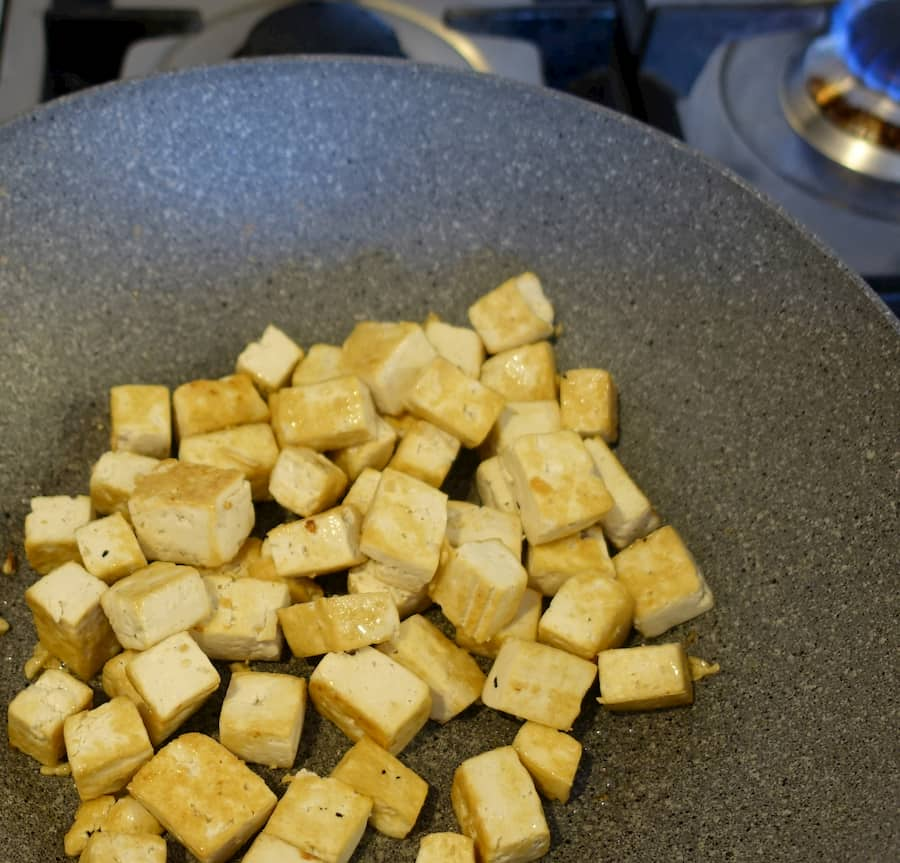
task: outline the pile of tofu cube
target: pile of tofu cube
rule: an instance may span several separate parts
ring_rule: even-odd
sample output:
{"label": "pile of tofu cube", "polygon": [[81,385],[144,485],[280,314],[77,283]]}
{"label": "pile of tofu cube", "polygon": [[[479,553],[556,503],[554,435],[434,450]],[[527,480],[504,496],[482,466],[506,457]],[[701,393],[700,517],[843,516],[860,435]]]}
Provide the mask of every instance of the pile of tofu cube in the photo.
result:
{"label": "pile of tofu cube", "polygon": [[[64,848],[85,863],[160,863],[166,856],[165,830],[203,863],[229,860],[249,843],[244,863],[345,862],[354,852],[367,826],[399,840],[413,831],[429,784],[397,758],[429,720],[443,724],[478,702],[524,721],[511,744],[465,759],[454,772],[450,802],[461,832],[426,834],[419,845],[418,863],[526,863],[547,854],[551,839],[540,796],[565,802],[570,794],[583,747],[569,732],[599,673],[600,702],[609,710],[641,710],[692,703],[692,668],[680,642],[623,647],[633,630],[652,638],[712,607],[712,594],[676,530],[662,521],[610,448],[618,436],[617,391],[609,371],[586,367],[557,374],[554,311],[536,275],[524,272],[481,297],[467,310],[471,328],[441,322],[357,322],[343,345],[315,344],[306,352],[274,325],[239,354],[234,375],[179,386],[121,385],[110,392],[111,447],[92,467],[89,495],[35,497],[25,525],[27,559],[40,578],[25,591],[39,644],[29,675],[44,671],[8,705],[10,743],[52,772],[70,770],[82,802]],[[247,763],[294,770],[307,700],[348,737],[348,749],[329,777],[299,769],[280,798]],[[221,685],[215,661],[245,663],[231,673],[215,736],[178,731]],[[480,459],[474,479],[479,502],[450,500],[441,488],[462,448],[477,449]],[[295,657],[321,657],[308,679],[247,664],[281,660],[285,642]],[[271,500],[282,507],[286,518],[263,538],[253,536],[256,502]],[[346,593],[325,595],[318,577],[346,571]],[[89,681],[99,673],[108,700],[95,707]]]}

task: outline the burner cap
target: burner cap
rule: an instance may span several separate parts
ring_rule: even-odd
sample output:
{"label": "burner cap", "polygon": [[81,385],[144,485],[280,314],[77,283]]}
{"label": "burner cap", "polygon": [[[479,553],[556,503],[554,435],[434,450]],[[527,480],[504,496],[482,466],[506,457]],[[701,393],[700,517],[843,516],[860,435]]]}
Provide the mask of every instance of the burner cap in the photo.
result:
{"label": "burner cap", "polygon": [[831,31],[838,39],[837,49],[850,71],[870,89],[885,93],[893,100],[900,101],[900,0],[844,0],[835,10]]}

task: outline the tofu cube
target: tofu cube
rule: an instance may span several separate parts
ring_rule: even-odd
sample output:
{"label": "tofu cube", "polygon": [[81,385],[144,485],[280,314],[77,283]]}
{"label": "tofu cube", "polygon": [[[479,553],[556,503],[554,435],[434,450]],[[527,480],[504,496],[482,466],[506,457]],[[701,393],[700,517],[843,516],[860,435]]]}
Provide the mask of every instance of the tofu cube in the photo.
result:
{"label": "tofu cube", "polygon": [[610,557],[603,531],[600,527],[595,526],[553,541],[536,545],[529,545],[526,555],[526,567],[528,572],[529,586],[539,591],[545,596],[555,596],[559,589],[568,579],[577,574],[587,572],[612,578],[616,577],[615,568]]}
{"label": "tofu cube", "polygon": [[466,375],[450,362],[442,357],[437,357],[424,367],[407,392],[405,406],[410,413],[435,425],[450,435],[460,440],[465,447],[472,448],[481,444],[487,436],[497,419],[504,404],[502,396]]}
{"label": "tofu cube", "polygon": [[125,451],[108,451],[101,456],[92,468],[90,479],[90,496],[92,505],[98,514],[109,514],[120,512],[124,517],[129,518],[127,502],[134,490],[136,479],[154,469],[160,463],[159,459]]}
{"label": "tofu cube", "polygon": [[169,389],[165,386],[151,385],[121,385],[112,387],[110,391],[110,420],[111,424],[110,449],[114,451],[125,451],[160,459],[167,458],[170,453],[172,437],[172,420]]}
{"label": "tofu cube", "polygon": [[207,656],[187,633],[182,632],[171,636],[132,658],[125,668],[128,678],[145,703],[148,711],[165,737],[169,736],[200,708],[209,696],[218,688],[220,677]]}
{"label": "tofu cube", "polygon": [[64,724],[64,739],[73,778],[80,798],[86,800],[117,792],[124,787],[141,766],[153,757],[153,749],[146,730],[134,702],[125,697],[117,697],[99,707],[67,717]]}
{"label": "tofu cube", "polygon": [[599,702],[612,711],[628,711],[647,710],[691,704],[693,700],[693,683],[687,656],[681,643],[669,643],[658,645],[613,649],[601,652],[598,657],[600,692]]}
{"label": "tofu cube", "polygon": [[483,506],[519,516],[519,512],[510,478],[506,473],[498,456],[482,460],[476,470],[476,486],[479,498]]}
{"label": "tofu cube", "polygon": [[343,345],[343,356],[346,367],[364,380],[369,387],[379,411],[386,414],[396,415],[403,411],[406,394],[419,372],[436,356],[436,352],[418,324],[407,322],[386,322],[364,321],[357,324]]}
{"label": "tofu cube", "polygon": [[160,835],[163,831],[162,825],[133,797],[127,795],[118,799],[112,806],[102,820],[101,830],[129,834],[149,834]]}
{"label": "tofu cube", "polygon": [[306,702],[306,679],[287,674],[257,672],[243,672],[232,675],[222,706],[219,722],[219,741],[243,761],[274,767],[289,768],[294,764],[303,727]]}
{"label": "tofu cube", "polygon": [[490,507],[477,505],[461,501],[448,501],[446,537],[448,544],[455,549],[466,543],[492,539],[497,539],[506,546],[517,559],[521,559],[522,547],[522,526],[517,513],[507,513]]}
{"label": "tofu cube", "polygon": [[505,400],[515,402],[557,400],[557,369],[554,349],[548,341],[540,341],[532,344],[503,351],[486,360],[481,368],[480,379],[484,385],[499,393]]}
{"label": "tofu cube", "polygon": [[166,841],[161,836],[150,834],[132,834],[104,830],[94,834],[89,838],[79,859],[79,863],[166,863],[167,855]]}
{"label": "tofu cube", "polygon": [[443,613],[454,625],[463,629],[477,641],[486,642],[495,636],[501,628],[512,620],[519,606],[527,586],[527,574],[519,561],[501,541],[492,539],[483,541],[466,543],[450,552],[447,562],[441,567],[430,586],[431,598],[441,606]]}
{"label": "tofu cube", "polygon": [[344,755],[332,772],[331,776],[347,784],[360,794],[372,800],[372,809],[368,820],[372,827],[383,834],[396,839],[404,839],[413,828],[427,796],[428,786],[426,781],[388,752],[367,737],[363,737]]}
{"label": "tofu cube", "polygon": [[309,695],[318,712],[331,721],[354,742],[365,735],[396,756],[404,748],[428,720],[431,709],[431,694],[427,684],[394,660],[371,647],[365,647],[352,654],[329,653],[320,661],[309,680]]}
{"label": "tofu cube", "polygon": [[606,370],[593,368],[567,370],[560,378],[560,408],[563,428],[570,429],[584,436],[599,436],[608,443],[614,443],[618,436],[618,398],[616,385],[611,374]]}
{"label": "tofu cube", "polygon": [[425,834],[421,839],[415,863],[476,863],[474,842],[470,836],[449,832]]}
{"label": "tofu cube", "polygon": [[194,464],[202,464],[224,469],[240,471],[251,486],[251,493],[254,500],[269,500],[269,479],[279,455],[279,449],[271,426],[267,423],[249,423],[238,427],[194,435],[181,441],[179,448],[179,457],[181,461]]}
{"label": "tofu cube", "polygon": [[93,692],[89,687],[63,671],[48,669],[33,684],[17,694],[8,705],[8,735],[10,745],[35,759],[43,765],[54,766],[64,759],[65,752],[63,729],[65,719],[92,706]]}
{"label": "tofu cube", "polygon": [[549,851],[550,834],[541,803],[533,782],[512,746],[503,746],[465,760],[455,771],[451,789],[451,800],[454,812],[462,832],[474,839],[478,860],[482,863],[528,863],[539,859]]}
{"label": "tofu cube", "polygon": [[146,703],[131,682],[127,675],[127,667],[133,658],[139,654],[135,651],[126,650],[108,660],[103,666],[101,682],[104,692],[111,698],[122,696],[129,698],[136,706],[152,743],[155,748],[167,737],[170,732],[168,725],[157,718],[149,709]]}
{"label": "tofu cube", "polygon": [[538,633],[538,640],[592,661],[600,651],[622,646],[631,630],[635,602],[624,586],[616,580],[590,572],[574,575],[562,585],[541,618]]}
{"label": "tofu cube", "polygon": [[279,525],[267,534],[267,548],[274,562],[276,572],[281,576],[312,576],[341,570],[363,563],[366,559],[360,548],[360,532],[362,520],[358,510],[349,505],[342,505],[308,518]]}
{"label": "tofu cube", "polygon": [[84,849],[92,833],[100,830],[106,816],[115,803],[115,798],[111,795],[105,795],[98,798],[81,802],[78,807],[73,823],[64,838],[64,849],[67,856],[79,856]]}
{"label": "tofu cube", "polygon": [[445,637],[437,627],[420,615],[414,615],[403,621],[396,636],[378,647],[380,651],[406,668],[426,683],[430,687],[432,704],[429,718],[441,723],[445,723],[475,702],[480,696],[485,677],[475,660],[464,650]]}
{"label": "tofu cube", "polygon": [[347,580],[347,591],[352,594],[361,594],[386,591],[390,594],[401,620],[428,608],[432,603],[426,584],[415,591],[410,591],[385,581],[382,576],[385,570],[391,568],[370,559],[364,565],[349,570]]}
{"label": "tofu cube", "polygon": [[383,418],[394,430],[397,435],[398,440],[402,440],[408,432],[417,421],[417,418],[408,412],[404,412],[395,416],[389,415],[385,415]]}
{"label": "tofu cube", "polygon": [[270,323],[265,329],[260,339],[248,344],[238,357],[235,369],[236,373],[242,373],[250,376],[263,395],[286,386],[296,365],[303,357],[303,350],[279,328]]}
{"label": "tofu cube", "polygon": [[406,473],[432,486],[439,488],[449,472],[460,450],[460,440],[425,420],[416,420],[398,446],[389,464],[390,468]]}
{"label": "tofu cube", "polygon": [[526,272],[507,280],[475,302],[468,310],[469,320],[481,338],[488,352],[494,354],[549,337],[553,332],[554,309],[544,294],[540,281],[534,273]]}
{"label": "tofu cube", "polygon": [[438,354],[454,364],[465,374],[477,380],[485,357],[484,346],[478,334],[470,328],[450,325],[436,318],[429,318],[424,325],[425,336]]}
{"label": "tofu cube", "polygon": [[104,518],[92,521],[76,530],[75,535],[81,559],[88,572],[108,584],[113,583],[138,569],[146,566],[147,562],[131,526],[121,513],[118,512]]}
{"label": "tofu cube", "polygon": [[446,526],[447,495],[408,475],[387,467],[382,473],[376,492],[363,523],[360,545],[362,553],[372,559],[395,568],[390,573],[403,573],[403,580],[391,580],[391,584],[414,592],[431,580],[439,564],[441,546]]}
{"label": "tofu cube", "polygon": [[138,478],[128,505],[132,524],[146,556],[150,559],[207,567],[221,565],[236,555],[252,529],[255,517],[250,485],[239,471],[167,460],[152,472]]}
{"label": "tofu cube", "polygon": [[343,499],[344,505],[353,505],[361,515],[365,516],[374,497],[381,478],[381,471],[366,467],[360,474],[353,483]]}
{"label": "tofu cube", "polygon": [[625,548],[635,540],[645,536],[658,528],[661,522],[659,517],[648,500],[625,470],[615,455],[601,438],[587,438],[584,443],[603,481],[613,500],[613,506],[600,520],[605,534],[617,549]]}
{"label": "tofu cube", "polygon": [[298,850],[302,860],[320,863],[347,863],[362,838],[373,804],[370,798],[358,793],[350,786],[336,778],[319,776],[307,770],[301,770],[296,774],[284,795],[278,803],[262,834],[282,840]]}
{"label": "tofu cube", "polygon": [[528,771],[540,792],[547,798],[564,803],[568,801],[581,757],[583,748],[580,742],[568,734],[533,722],[525,722],[515,736],[512,745],[522,763]]}
{"label": "tofu cube", "polygon": [[714,604],[713,596],[693,558],[675,529],[669,525],[654,531],[645,538],[637,540],[613,558],[618,579],[634,598],[634,626],[645,637],[654,637],[711,609]]}
{"label": "tofu cube", "polygon": [[560,730],[570,730],[581,709],[582,700],[596,677],[596,668],[593,663],[556,648],[536,642],[511,639],[504,642],[488,674],[482,694],[482,700],[486,706]]}
{"label": "tofu cube", "polygon": [[31,611],[39,640],[52,655],[58,657],[74,674],[85,680],[90,679],[110,657],[119,651],[120,646],[101,606],[101,598],[108,588],[105,583],[91,575],[80,564],[70,562],[62,565],[40,579],[25,591],[25,600]]}
{"label": "tofu cube", "polygon": [[521,516],[524,532],[529,542],[535,544],[545,543],[577,532],[595,523],[611,509],[613,503],[579,435],[571,431],[564,430],[553,433],[526,435],[517,439],[500,454],[502,465],[509,475]]}
{"label": "tofu cube", "polygon": [[291,379],[291,386],[295,387],[313,383],[319,383],[346,374],[343,363],[343,351],[341,347],[334,345],[318,343],[312,345],[294,369]]}
{"label": "tofu cube", "polygon": [[43,575],[68,562],[82,563],[75,535],[76,530],[91,521],[94,516],[90,497],[80,495],[72,497],[60,495],[35,497],[31,499],[31,510],[25,517],[25,551],[30,567]]}
{"label": "tofu cube", "polygon": [[143,651],[171,635],[190,628],[209,617],[212,607],[202,579],[195,568],[163,562],[156,562],[116,582],[101,598],[101,605],[119,641],[124,648]]}
{"label": "tofu cube", "polygon": [[364,382],[356,375],[345,375],[324,381],[287,388],[278,391],[272,403],[272,425],[280,446],[303,446],[319,451],[334,450],[365,443],[374,439],[377,433],[377,416],[370,391]]}
{"label": "tofu cube", "polygon": [[193,435],[202,434],[245,424],[266,422],[270,416],[269,408],[253,384],[251,377],[246,374],[235,374],[214,380],[199,379],[183,384],[175,389],[172,398],[176,428],[179,439],[183,440]]}
{"label": "tofu cube", "polygon": [[557,401],[541,400],[539,401],[529,401],[507,402],[484,445],[484,449],[488,455],[495,455],[522,435],[555,432],[561,430],[559,407]]}
{"label": "tofu cube", "polygon": [[221,744],[202,734],[190,733],[180,736],[162,749],[134,777],[128,787],[131,794],[202,863],[222,863],[234,855],[263,824],[276,805],[276,797],[263,780]]}
{"label": "tofu cube", "polygon": [[272,561],[263,551],[263,541],[257,537],[249,536],[232,559],[220,565],[213,567],[196,567],[201,576],[212,575],[224,575],[234,578],[253,577],[262,579],[265,575],[269,576],[267,580],[278,580]]}
{"label": "tofu cube", "polygon": [[261,660],[276,661],[281,657],[283,640],[278,618],[278,611],[290,605],[291,600],[289,586],[282,581],[261,580],[249,577],[235,579],[221,575],[202,577],[213,610],[212,614],[191,629],[191,635],[206,655],[212,659],[239,661]]}
{"label": "tofu cube", "polygon": [[367,593],[332,596],[284,608],[278,612],[278,617],[289,645],[294,655],[300,657],[316,656],[331,652],[349,651],[388,640],[397,635],[399,626],[398,612],[389,592],[385,590],[379,593]]}
{"label": "tofu cube", "polygon": [[397,439],[397,435],[392,426],[379,416],[376,420],[375,436],[371,441],[331,452],[330,456],[333,461],[346,475],[351,481],[355,480],[365,469],[382,470],[388,463],[392,457]]}
{"label": "tofu cube", "polygon": [[494,637],[485,642],[478,642],[462,628],[457,628],[455,634],[456,643],[470,653],[492,659],[496,657],[504,642],[513,638],[536,642],[542,607],[541,594],[531,589],[526,589],[518,608],[512,620],[501,628]]}
{"label": "tofu cube", "polygon": [[242,863],[309,863],[310,858],[306,853],[301,851],[293,845],[267,833],[263,832],[258,834],[242,859]]}
{"label": "tofu cube", "polygon": [[348,478],[343,470],[323,455],[306,447],[287,446],[278,454],[269,483],[269,493],[281,506],[303,517],[319,513],[335,504],[346,489]]}

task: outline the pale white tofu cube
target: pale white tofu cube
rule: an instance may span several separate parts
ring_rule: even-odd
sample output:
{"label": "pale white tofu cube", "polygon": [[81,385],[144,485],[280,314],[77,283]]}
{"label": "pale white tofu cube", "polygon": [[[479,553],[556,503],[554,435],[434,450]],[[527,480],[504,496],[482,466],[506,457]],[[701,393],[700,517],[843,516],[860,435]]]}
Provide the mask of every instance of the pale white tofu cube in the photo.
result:
{"label": "pale white tofu cube", "polygon": [[451,832],[425,834],[421,839],[415,863],[476,863],[474,842],[471,837]]}
{"label": "pale white tofu cube", "polygon": [[397,439],[397,434],[391,425],[379,416],[376,420],[376,427],[375,436],[371,441],[331,452],[330,457],[335,464],[345,473],[350,481],[354,481],[365,469],[373,469],[379,471],[385,467],[392,457]]}
{"label": "pale white tofu cube", "polygon": [[603,531],[598,525],[550,542],[528,546],[526,557],[526,567],[528,572],[529,586],[539,591],[545,596],[554,596],[566,580],[579,573],[588,572],[612,578],[616,577],[615,568],[610,557]]}
{"label": "pale white tofu cube", "polygon": [[592,661],[600,651],[622,646],[631,630],[635,602],[622,584],[605,576],[588,572],[573,576],[562,585],[541,618],[538,633],[538,640]]}
{"label": "pale white tofu cube", "polygon": [[124,787],[140,767],[153,757],[153,749],[142,720],[134,703],[126,697],[117,697],[96,708],[67,717],[64,724],[64,740],[73,778],[80,798],[86,800],[117,792]]}
{"label": "pale white tofu cube", "polygon": [[213,659],[240,661],[260,660],[277,661],[281,657],[283,640],[278,618],[278,611],[290,605],[291,599],[289,586],[282,581],[263,580],[250,577],[233,579],[228,576],[203,576],[213,613],[191,629],[191,635],[206,655]]}
{"label": "pale white tofu cube", "polygon": [[279,454],[279,449],[271,426],[267,423],[249,423],[232,428],[195,435],[181,441],[179,448],[179,459],[184,462],[240,471],[250,484],[253,500],[269,500],[269,478]]}
{"label": "pale white tofu cube", "polygon": [[529,271],[509,279],[493,290],[479,298],[468,310],[469,320],[481,338],[488,353],[493,354],[550,337],[553,332],[554,311],[552,305],[545,295],[538,277]]}
{"label": "pale white tofu cube", "polygon": [[435,487],[439,488],[449,472],[459,452],[461,444],[459,440],[426,420],[416,420],[401,441],[389,463],[390,468],[406,473]]}
{"label": "pale white tofu cube", "polygon": [[557,371],[555,353],[552,345],[546,341],[540,341],[536,343],[503,351],[488,359],[482,365],[480,379],[484,385],[499,393],[507,401],[520,402],[538,400],[557,400]]}
{"label": "pale white tofu cube", "polygon": [[137,477],[150,472],[159,464],[160,460],[155,458],[125,451],[108,451],[101,456],[92,468],[90,479],[90,498],[96,512],[102,514],[120,513],[127,518],[129,517],[127,503],[133,491]]}
{"label": "pale white tofu cube", "polygon": [[263,394],[279,389],[286,386],[296,365],[303,357],[303,350],[278,327],[269,324],[258,341],[250,342],[237,358],[235,372],[249,375]]}
{"label": "pale white tofu cube", "polygon": [[34,625],[40,642],[52,655],[58,657],[74,674],[85,680],[90,679],[108,659],[120,650],[120,646],[101,606],[101,598],[108,588],[105,583],[91,575],[79,564],[69,562],[55,569],[30,586],[25,593],[25,600],[32,613]]}
{"label": "pale white tofu cube", "polygon": [[339,346],[321,343],[317,343],[312,345],[294,369],[291,380],[291,386],[295,387],[306,384],[322,382],[346,374],[343,362],[343,349]]}
{"label": "pale white tofu cube", "polygon": [[104,518],[92,521],[76,530],[75,535],[82,561],[86,570],[109,585],[148,564],[131,526],[120,512]]}
{"label": "pale white tofu cube", "polygon": [[714,604],[713,596],[693,558],[675,529],[665,525],[620,551],[613,559],[618,579],[634,598],[634,626],[645,637],[654,637],[711,609]]}
{"label": "pale white tofu cube", "polygon": [[331,721],[352,740],[356,741],[365,735],[396,756],[404,748],[428,720],[431,709],[431,697],[428,685],[397,662],[372,647],[365,647],[352,654],[330,653],[325,655],[311,675],[309,682],[309,695],[318,712]]}
{"label": "pale white tofu cube", "polygon": [[556,648],[536,642],[511,639],[504,642],[488,674],[482,694],[482,700],[486,706],[560,730],[570,730],[580,712],[583,698],[596,677],[596,668],[593,663]]}
{"label": "pale white tofu cube", "polygon": [[343,756],[330,775],[347,784],[360,794],[371,799],[373,804],[369,822],[373,828],[383,834],[396,839],[404,839],[413,828],[425,801],[428,791],[428,783],[386,750],[364,736]]}
{"label": "pale white tofu cube", "polygon": [[484,449],[488,455],[495,455],[522,435],[555,432],[561,430],[559,406],[556,401],[542,400],[540,401],[527,401],[507,402],[504,407],[484,445]]}
{"label": "pale white tofu cube", "polygon": [[276,804],[276,797],[263,780],[223,746],[206,735],[189,733],[180,736],[162,749],[134,777],[128,787],[129,791],[162,825],[202,863],[223,863],[234,855],[263,825]]}
{"label": "pale white tofu cube", "polygon": [[103,609],[121,645],[129,649],[143,651],[169,636],[190,628],[209,617],[213,608],[201,577],[195,568],[163,562],[156,562],[116,582],[101,598]]}
{"label": "pale white tofu cube", "polygon": [[319,451],[334,450],[365,443],[374,439],[377,432],[377,416],[371,394],[365,383],[356,375],[344,375],[321,382],[296,386],[279,390],[269,398],[272,409],[272,425],[280,446],[303,446]]}
{"label": "pale white tofu cube", "polygon": [[353,505],[342,505],[305,519],[279,525],[268,533],[266,543],[279,576],[312,576],[337,571],[361,564],[367,559],[360,549],[360,533],[362,518]]}
{"label": "pale white tofu cube", "polygon": [[122,696],[129,698],[136,706],[147,730],[150,740],[154,747],[158,746],[171,732],[168,724],[158,719],[150,710],[127,676],[127,667],[133,658],[139,654],[135,651],[126,650],[109,659],[103,666],[101,682],[104,692],[111,698]]}
{"label": "pale white tofu cube", "polygon": [[370,558],[393,567],[392,574],[404,574],[404,581],[392,580],[393,585],[415,592],[431,579],[438,567],[442,542],[446,526],[447,495],[423,482],[396,470],[387,467],[381,474],[380,481],[363,523],[360,545],[361,552]]}
{"label": "pale white tofu cube", "polygon": [[362,378],[370,388],[379,412],[395,415],[403,412],[405,395],[418,374],[437,354],[420,325],[409,322],[386,322],[364,321],[357,324],[343,345],[343,356],[346,367]]}
{"label": "pale white tofu cube", "polygon": [[609,443],[614,443],[618,437],[618,394],[612,375],[606,370],[594,368],[571,369],[560,376],[560,408],[563,427],[577,432],[583,436],[599,436]]}
{"label": "pale white tofu cube", "polygon": [[600,692],[599,703],[612,711],[646,710],[691,704],[693,700],[693,683],[687,656],[681,642],[656,645],[613,649],[601,652],[598,657]]}
{"label": "pale white tofu cube", "polygon": [[263,832],[258,834],[242,859],[242,863],[309,863],[310,859],[308,855],[293,845],[267,833]]}
{"label": "pale white tofu cube", "polygon": [[496,539],[503,543],[517,559],[521,559],[522,547],[522,528],[518,514],[505,512],[490,507],[452,500],[447,503],[447,519],[446,538],[449,545],[456,548],[466,543],[492,539]]}
{"label": "pale white tofu cube", "polygon": [[512,620],[501,628],[494,637],[485,642],[478,642],[462,628],[456,628],[455,639],[458,645],[473,654],[492,659],[496,657],[503,643],[507,640],[514,638],[530,641],[537,641],[538,626],[542,611],[542,599],[540,593],[531,589],[526,589]]}
{"label": "pale white tofu cube", "polygon": [[660,518],[649,501],[626,471],[616,456],[601,438],[587,438],[585,444],[613,500],[613,506],[600,520],[605,534],[616,548],[621,549],[631,544],[634,540],[645,536],[660,526]]}
{"label": "pale white tofu cube", "polygon": [[174,390],[172,397],[175,424],[179,439],[183,440],[195,434],[201,434],[250,423],[266,422],[270,415],[268,406],[255,387],[250,376],[245,374],[235,374],[212,380],[199,379],[183,384]]}
{"label": "pale white tofu cube", "polygon": [[193,639],[185,631],[171,636],[133,657],[125,669],[128,678],[143,700],[158,726],[169,736],[200,708],[209,696],[218,688],[220,677],[213,665]]}
{"label": "pale white tofu cube", "polygon": [[255,517],[250,485],[239,471],[173,461],[162,462],[154,471],[138,478],[128,505],[132,523],[146,558],[205,567],[222,565],[236,555],[251,531]]}
{"label": "pale white tofu cube", "polygon": [[569,798],[583,750],[582,744],[569,734],[529,721],[521,726],[514,739],[512,745],[522,763],[528,771],[540,792],[547,798],[565,803]]}
{"label": "pale white tofu cube", "polygon": [[163,832],[162,826],[146,809],[142,804],[129,795],[125,795],[115,802],[102,819],[101,830],[129,834],[151,834],[158,835]]}
{"label": "pale white tofu cube", "polygon": [[533,782],[512,746],[503,746],[465,760],[455,771],[451,789],[451,803],[462,832],[474,839],[478,860],[482,863],[528,863],[539,859],[549,851],[550,834],[541,803]]}
{"label": "pale white tofu cube", "polygon": [[519,512],[511,481],[503,468],[501,461],[497,456],[482,460],[476,470],[476,486],[481,503],[487,507],[518,516]]}
{"label": "pale white tofu cube", "polygon": [[[384,572],[393,568],[369,559],[365,564],[349,570],[347,578],[347,591],[352,594],[360,594],[387,591],[394,603],[401,620],[428,608],[432,603],[426,584],[414,591],[399,587],[384,580]],[[388,571],[388,579],[392,576]]]}
{"label": "pale white tofu cube", "polygon": [[294,777],[265,827],[263,834],[279,839],[299,850],[301,860],[319,863],[347,863],[362,838],[373,804],[371,798],[358,793],[350,786],[336,778],[319,776],[307,770],[301,770]]}
{"label": "pale white tofu cube", "polygon": [[400,624],[398,633],[391,640],[379,645],[379,650],[399,663],[427,683],[431,691],[432,704],[430,718],[441,723],[445,723],[475,702],[480,696],[485,677],[475,660],[463,649],[454,644],[436,627],[420,615],[413,615]]}
{"label": "pale white tofu cube", "polygon": [[167,458],[170,453],[172,437],[172,416],[169,391],[167,387],[156,385],[121,385],[112,387],[110,391],[110,449],[116,451],[126,451],[156,458]]}
{"label": "pale white tofu cube", "polygon": [[577,532],[595,523],[611,509],[613,503],[580,436],[575,432],[565,430],[557,432],[522,436],[499,454],[501,461],[510,478],[519,509],[525,536],[531,544],[545,543]]}
{"label": "pale white tofu cube", "polygon": [[295,760],[303,727],[306,702],[306,679],[288,674],[258,672],[233,673],[223,702],[219,720],[219,739],[222,744],[244,761],[273,767],[290,768]]}
{"label": "pale white tofu cube", "polygon": [[444,614],[454,625],[463,629],[477,641],[486,642],[495,636],[501,628],[512,620],[519,606],[527,586],[527,574],[519,561],[500,540],[491,539],[477,542],[468,542],[451,551],[446,562],[439,570],[429,588],[433,600],[440,605]]}
{"label": "pale white tofu cube", "polygon": [[361,515],[365,516],[374,497],[381,478],[381,471],[366,467],[360,474],[353,483],[342,501],[346,505],[354,505]]}
{"label": "pale white tofu cube", "polygon": [[45,574],[68,562],[81,562],[75,531],[93,519],[93,510],[90,497],[82,495],[72,497],[60,495],[35,497],[31,499],[31,510],[25,517],[25,552],[30,566],[38,573]]}
{"label": "pale white tofu cube", "polygon": [[158,835],[146,834],[130,834],[104,830],[93,834],[87,842],[79,858],[79,863],[166,863],[167,855],[166,841]]}
{"label": "pale white tofu cube", "polygon": [[323,455],[309,448],[289,446],[281,450],[271,474],[268,488],[272,496],[281,506],[303,517],[318,513],[332,506],[340,497],[346,488],[348,478],[343,470]]}
{"label": "pale white tofu cube", "polygon": [[84,849],[92,833],[100,830],[104,819],[115,803],[115,798],[111,795],[106,795],[87,801],[82,801],[79,805],[72,824],[64,838],[64,849],[67,856],[79,856]]}
{"label": "pale white tofu cube", "polygon": [[449,361],[438,356],[422,369],[406,393],[405,408],[419,418],[427,420],[462,442],[465,447],[472,448],[481,444],[487,436],[499,415],[504,403],[502,396],[465,374]]}
{"label": "pale white tofu cube", "polygon": [[451,362],[470,377],[478,379],[485,356],[484,346],[478,334],[470,328],[451,325],[431,316],[426,322],[424,328],[426,337],[439,355]]}
{"label": "pale white tofu cube", "polygon": [[61,670],[48,669],[30,686],[18,693],[8,705],[8,735],[10,745],[35,759],[44,765],[53,766],[63,760],[65,753],[63,730],[65,719],[92,706],[93,692],[88,686]]}

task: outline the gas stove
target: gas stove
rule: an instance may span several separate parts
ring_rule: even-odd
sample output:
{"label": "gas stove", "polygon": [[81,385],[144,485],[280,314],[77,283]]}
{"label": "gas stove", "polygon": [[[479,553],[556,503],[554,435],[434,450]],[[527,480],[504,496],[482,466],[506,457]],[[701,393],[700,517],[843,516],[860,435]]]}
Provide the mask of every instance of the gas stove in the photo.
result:
{"label": "gas stove", "polygon": [[0,121],[60,95],[104,82],[243,57],[291,53],[379,54],[470,69],[552,87],[626,113],[663,130],[716,159],[757,187],[812,231],[876,289],[896,313],[900,310],[900,0],[843,0],[839,3],[802,0],[757,0],[751,4],[724,0],[556,0],[552,2],[509,0],[347,0],[343,2],[287,2],[283,0],[0,0]]}

